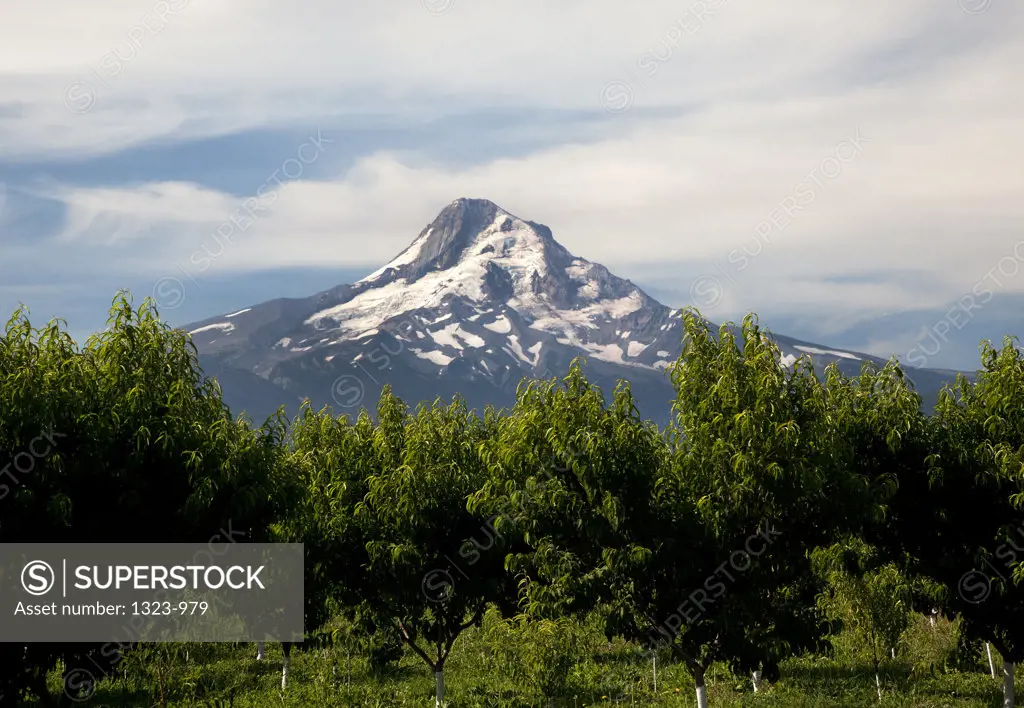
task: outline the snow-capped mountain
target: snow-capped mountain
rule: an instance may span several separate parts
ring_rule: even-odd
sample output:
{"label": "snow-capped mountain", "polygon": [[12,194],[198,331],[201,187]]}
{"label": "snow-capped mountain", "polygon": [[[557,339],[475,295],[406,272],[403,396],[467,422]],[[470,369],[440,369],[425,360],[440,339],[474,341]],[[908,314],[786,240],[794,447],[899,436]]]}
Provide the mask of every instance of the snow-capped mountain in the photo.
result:
{"label": "snow-capped mountain", "polygon": [[[474,407],[511,404],[520,378],[563,375],[574,356],[586,356],[588,378],[610,393],[618,379],[629,379],[644,415],[662,423],[667,422],[672,389],[665,370],[681,353],[682,313],[660,304],[629,281],[615,276],[602,266],[569,253],[544,225],[520,219],[487,200],[462,198],[453,202],[394,260],[354,284],[342,285],[305,299],[278,299],[188,326],[205,372],[220,379],[227,402],[235,413],[245,410],[258,422],[285,403],[291,416],[303,398],[309,397],[315,406],[330,404],[339,412],[374,407],[383,385],[388,384],[410,405],[459,392]],[[790,365],[802,354],[812,354],[818,370],[835,360],[846,373],[855,374],[868,355],[833,350],[773,334],[781,349],[783,364]],[[913,376],[926,398],[956,372],[915,370]]]}

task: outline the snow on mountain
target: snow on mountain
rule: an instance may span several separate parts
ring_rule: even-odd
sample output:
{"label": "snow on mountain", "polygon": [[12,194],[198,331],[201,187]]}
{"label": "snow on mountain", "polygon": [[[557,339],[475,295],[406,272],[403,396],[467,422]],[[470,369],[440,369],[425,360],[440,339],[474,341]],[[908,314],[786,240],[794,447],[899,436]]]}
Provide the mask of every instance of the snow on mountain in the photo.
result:
{"label": "snow on mountain", "polygon": [[862,357],[846,352],[824,349],[802,345],[795,345],[794,348],[802,352],[811,354],[828,355],[849,359],[858,360],[862,360]]}
{"label": "snow on mountain", "polygon": [[[447,319],[453,302],[475,313],[472,320],[492,332],[512,336],[513,326],[504,312],[513,310],[519,323],[534,332],[521,335],[530,338],[551,335],[555,341],[588,351],[595,357],[621,363],[619,354],[605,352],[606,343],[594,335],[610,322],[646,308],[661,307],[632,284],[609,274],[603,267],[571,255],[554,240],[548,228],[519,219],[488,201],[460,199],[453,203],[394,260],[355,284],[355,292],[347,300],[314,312],[303,324],[342,337],[358,336],[369,329],[380,329],[388,321],[413,311],[438,310]],[[455,332],[462,332],[461,340],[479,348],[486,341],[457,325],[430,335],[441,346],[462,349]]]}
{"label": "snow on mountain", "polygon": [[[618,379],[629,379],[637,397],[655,420],[665,422],[672,390],[665,371],[681,353],[682,313],[662,305],[629,281],[613,275],[605,267],[568,253],[543,225],[523,220],[484,199],[458,199],[446,207],[396,258],[356,283],[338,286],[308,298],[274,300],[188,326],[204,363],[219,372],[245,372],[229,378],[251,388],[251,376],[273,385],[279,395],[267,397],[264,409],[224,385],[226,400],[244,400],[258,420],[284,403],[293,414],[295,402],[309,396],[315,405],[373,407],[382,387],[388,383],[409,403],[460,393],[474,406],[511,404],[517,383],[523,376],[544,377],[563,374],[574,356],[586,356],[589,377],[610,392]],[[801,355],[812,355],[819,370],[833,360],[851,375],[868,356],[827,349],[777,336],[783,364],[790,367]]]}
{"label": "snow on mountain", "polygon": [[213,323],[190,331],[189,334],[193,335],[215,330],[227,333],[229,333],[236,328],[232,323]]}

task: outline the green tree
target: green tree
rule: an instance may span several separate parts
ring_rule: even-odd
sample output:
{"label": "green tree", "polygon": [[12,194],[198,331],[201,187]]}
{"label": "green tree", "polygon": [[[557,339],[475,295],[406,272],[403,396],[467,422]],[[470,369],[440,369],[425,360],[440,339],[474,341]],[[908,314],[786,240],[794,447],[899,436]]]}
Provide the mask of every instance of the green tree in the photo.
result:
{"label": "green tree", "polygon": [[470,507],[495,519],[494,528],[509,540],[509,567],[522,578],[542,581],[522,585],[528,592],[523,601],[532,615],[555,619],[571,614],[584,615],[599,604],[615,599],[618,594],[610,568],[621,562],[635,562],[647,552],[632,536],[632,527],[656,524],[650,503],[654,491],[655,473],[665,457],[665,445],[655,425],[641,422],[627,383],[618,386],[608,407],[600,389],[587,383],[580,361],[576,359],[563,381],[530,381],[521,386],[512,412],[498,422],[497,431],[484,443],[482,455],[490,470],[488,482],[472,502]]}
{"label": "green tree", "polygon": [[[713,661],[724,660],[741,673],[775,664],[787,652],[814,645],[822,630],[808,606],[813,600],[809,550],[833,542],[848,529],[858,527],[873,507],[873,484],[864,476],[850,474],[855,446],[842,437],[865,411],[832,368],[825,377],[838,385],[833,393],[803,359],[789,373],[781,364],[778,348],[750,316],[738,331],[726,324],[715,333],[696,312],[686,312],[684,351],[671,373],[676,389],[675,420],[665,436],[639,419],[626,385],[616,390],[610,407],[575,367],[560,388],[534,386],[525,391],[495,442],[497,452],[488,458],[495,476],[485,496],[491,508],[511,498],[515,529],[530,546],[520,565],[532,577],[527,596],[540,612],[584,611],[602,602],[612,606],[607,632],[634,638],[647,637],[668,643],[693,676],[699,706],[706,705],[705,673]],[[886,413],[896,405],[888,400],[875,408]],[[571,459],[569,466],[551,465],[551,460]],[[833,410],[840,402],[847,408],[840,416]]]}
{"label": "green tree", "polygon": [[444,666],[457,638],[467,627],[479,626],[489,603],[506,603],[515,593],[514,581],[504,568],[503,538],[493,531],[490,519],[467,508],[468,499],[483,487],[488,473],[477,449],[495,426],[496,416],[490,411],[481,419],[467,409],[460,399],[446,406],[437,401],[409,416],[403,403],[386,388],[380,400],[374,446],[382,464],[366,481],[368,492],[355,508],[356,524],[367,554],[365,566],[343,569],[343,579],[360,589],[360,612],[396,627],[404,642],[435,672],[436,702],[440,707],[445,695]]}
{"label": "green tree", "polygon": [[[348,569],[365,567],[369,561],[365,538],[355,519],[355,509],[368,492],[368,479],[394,460],[391,451],[380,447],[377,427],[364,409],[355,421],[346,416],[335,417],[329,407],[315,412],[307,398],[291,427],[285,464],[299,491],[290,514],[273,527],[274,539],[281,542],[302,542],[305,548],[304,579],[305,626],[307,635],[317,636],[337,614],[343,615],[351,624],[363,630],[374,627],[372,619],[363,617],[358,612],[364,588],[347,580]],[[286,647],[282,684],[286,681],[290,653]],[[360,632],[372,644],[376,631]]]}
{"label": "green tree", "polygon": [[817,550],[814,555],[815,568],[827,581],[827,588],[819,598],[818,605],[829,618],[841,622],[844,629],[871,661],[874,671],[878,701],[883,700],[878,669],[883,659],[890,654],[895,655],[895,650],[909,625],[912,612],[913,590],[911,582],[894,563],[881,564],[876,551],[859,540],[852,541]]}
{"label": "green tree", "polygon": [[547,702],[560,698],[566,699],[584,692],[596,669],[593,658],[600,635],[578,619],[567,616],[556,619],[539,619],[524,614],[508,619],[492,616],[491,621],[485,623],[485,633],[494,653],[494,668],[511,673],[510,678],[532,689],[534,696]]}
{"label": "green tree", "polygon": [[736,672],[748,673],[767,660],[815,641],[816,623],[793,620],[802,617],[806,594],[801,592],[810,574],[808,551],[831,540],[864,511],[864,488],[844,471],[836,427],[828,414],[828,394],[805,359],[798,360],[790,372],[781,365],[779,349],[751,315],[737,332],[727,323],[715,333],[697,313],[686,312],[684,350],[671,375],[676,388],[675,419],[668,432],[673,453],[658,483],[655,501],[665,522],[654,529],[649,545],[656,549],[646,573],[652,580],[647,586],[638,581],[634,604],[685,663],[694,679],[700,707],[706,705],[705,672],[713,661],[726,660]]}
{"label": "green tree", "polygon": [[941,392],[934,415],[915,436],[923,440],[922,446],[931,456],[898,467],[898,492],[888,505],[886,530],[879,540],[889,546],[893,555],[909,555],[913,560],[913,571],[943,587],[945,609],[963,618],[962,629],[968,637],[992,643],[1004,658],[1004,705],[1013,706],[1013,666],[1024,658],[1024,591],[1018,582],[1024,538],[1021,507],[1024,496],[1024,357],[1012,338],[1007,338],[1001,351],[985,341],[981,348],[982,367],[973,383],[963,376]]}
{"label": "green tree", "polygon": [[[287,481],[280,473],[280,455],[285,426],[280,415],[256,429],[245,419],[232,420],[216,383],[201,374],[195,349],[187,335],[162,323],[150,299],[136,311],[123,292],[114,301],[107,330],[91,337],[80,350],[57,319],[42,330],[33,329],[24,309],[14,313],[0,339],[0,542],[205,542],[213,540],[262,540],[270,524],[285,512]],[[83,644],[33,644],[29,646],[0,645],[0,702],[17,704],[30,691],[50,702],[44,675],[62,660],[67,675],[77,668],[93,671],[108,669],[121,656],[117,647]]]}

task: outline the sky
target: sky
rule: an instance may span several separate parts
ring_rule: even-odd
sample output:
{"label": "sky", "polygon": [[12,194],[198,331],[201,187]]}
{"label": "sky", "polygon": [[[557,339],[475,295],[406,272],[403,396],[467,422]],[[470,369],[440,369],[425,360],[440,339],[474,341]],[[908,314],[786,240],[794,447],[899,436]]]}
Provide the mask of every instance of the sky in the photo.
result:
{"label": "sky", "polygon": [[367,274],[399,253],[443,207],[458,197],[485,197],[522,218],[546,224],[567,249],[639,284],[670,306],[694,305],[714,320],[735,319],[752,310],[774,331],[904,357],[930,338],[944,342],[929,364],[967,368],[981,336],[1016,334],[1024,291],[1024,167],[1024,91],[1024,4],[1010,0],[907,0],[897,3],[695,0],[624,3],[605,0],[401,0],[394,2],[227,0],[5,0],[0,28],[0,308],[6,316],[24,302],[37,326],[58,315],[78,342],[102,327],[117,289],[155,298],[165,319],[178,326],[274,298],[305,296]]}

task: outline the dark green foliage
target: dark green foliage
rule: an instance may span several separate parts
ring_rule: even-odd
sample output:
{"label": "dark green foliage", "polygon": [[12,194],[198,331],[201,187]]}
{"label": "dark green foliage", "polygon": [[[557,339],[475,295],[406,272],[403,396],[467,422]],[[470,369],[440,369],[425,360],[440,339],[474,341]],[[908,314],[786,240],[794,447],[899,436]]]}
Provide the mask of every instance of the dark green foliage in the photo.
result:
{"label": "dark green foliage", "polygon": [[612,569],[641,562],[648,551],[638,543],[637,530],[657,523],[650,504],[656,472],[664,457],[664,446],[655,426],[640,421],[627,384],[616,389],[611,406],[606,406],[602,392],[585,381],[580,363],[574,362],[563,382],[536,382],[521,388],[515,408],[499,422],[495,435],[483,445],[482,455],[489,468],[489,478],[482,492],[476,495],[470,507],[495,520],[494,529],[515,542],[509,560],[510,569],[533,579],[524,598],[533,614],[554,616],[589,610],[597,604],[617,597],[615,586],[619,579]]}
{"label": "dark green foliage", "polygon": [[816,550],[813,559],[816,570],[828,584],[817,600],[824,615],[841,623],[852,645],[847,655],[870,660],[877,672],[881,662],[894,654],[911,622],[912,583],[894,564],[881,562],[876,551],[862,542],[853,539],[841,544]]}
{"label": "dark green foliage", "polygon": [[[261,540],[292,494],[279,470],[285,424],[280,417],[255,430],[246,420],[232,420],[216,383],[201,376],[195,350],[184,334],[161,323],[150,300],[135,312],[123,294],[113,304],[108,329],[78,348],[56,320],[41,331],[32,328],[23,310],[14,314],[0,340],[0,465],[10,472],[0,482],[0,542],[190,542]],[[87,653],[97,662],[111,666],[119,655],[90,645],[32,645],[28,648],[7,644],[0,646],[0,701],[15,701],[27,689],[43,693],[42,676],[60,660],[69,668],[84,664]]]}
{"label": "dark green foliage", "polygon": [[1024,451],[1024,358],[1009,337],[1000,351],[985,343],[982,348],[982,369],[973,383],[961,377],[954,388],[943,390],[933,418],[917,420],[911,433],[913,450],[894,470],[899,490],[889,504],[885,523],[876,527],[879,544],[912,559],[913,571],[936,582],[944,609],[963,618],[963,629],[968,637],[992,642],[1003,655],[1016,662],[1024,659],[1024,591],[1012,578],[1021,568],[1017,548],[1024,548],[1024,513],[1021,508]]}
{"label": "dark green foliage", "polygon": [[[523,383],[512,411],[471,412],[459,398],[410,410],[385,387],[375,412],[351,418],[305,405],[289,431],[281,414],[260,425],[229,415],[216,383],[203,377],[188,337],[160,322],[149,300],[136,312],[123,295],[114,302],[109,329],[78,348],[56,322],[38,332],[17,312],[0,340],[0,523],[0,541],[208,541],[231,530],[234,540],[304,542],[307,644],[336,657],[329,684],[339,691],[337,653],[383,686],[411,656],[438,673],[460,661],[459,637],[487,635],[497,646],[476,645],[482,664],[515,677],[529,700],[627,694],[602,682],[601,665],[617,665],[633,692],[647,680],[651,644],[682,664],[697,687],[717,670],[778,680],[781,666],[811,667],[793,656],[827,651],[830,634],[859,644],[889,686],[900,686],[899,671],[932,676],[955,667],[978,669],[986,640],[1013,662],[1024,658],[1024,614],[1019,549],[1024,549],[1024,357],[1009,339],[1002,350],[984,347],[982,374],[943,393],[931,418],[895,361],[848,379],[831,366],[819,380],[806,358],[787,371],[776,347],[753,317],[715,330],[697,312],[685,312],[684,352],[670,372],[676,392],[672,424],[664,431],[639,416],[627,382],[605,397],[575,360],[564,378]],[[81,666],[115,666],[121,657],[96,645],[0,645],[0,706],[48,694],[47,680]],[[139,679],[163,694],[225,700],[194,667],[175,684],[180,648],[157,646],[135,651]],[[956,620],[938,625],[910,613],[934,607]],[[380,700],[424,702],[424,689]],[[894,646],[907,658],[884,659]],[[524,704],[513,690],[506,705]]]}

